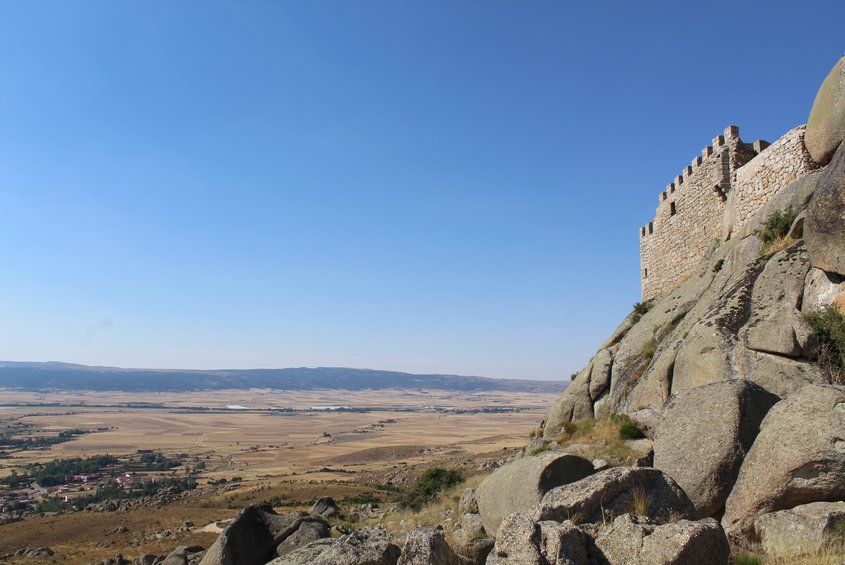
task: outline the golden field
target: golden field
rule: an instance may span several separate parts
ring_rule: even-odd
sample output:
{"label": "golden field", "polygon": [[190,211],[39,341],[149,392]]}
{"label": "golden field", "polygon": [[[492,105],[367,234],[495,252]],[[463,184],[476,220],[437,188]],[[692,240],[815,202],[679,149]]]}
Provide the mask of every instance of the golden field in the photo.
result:
{"label": "golden field", "polygon": [[[83,512],[36,518],[0,526],[0,557],[23,547],[48,546],[65,556],[64,562],[87,562],[121,552],[128,557],[193,543],[208,546],[216,534],[200,531],[203,526],[231,516],[248,503],[266,501],[279,496],[291,502],[291,508],[325,494],[338,498],[373,491],[370,485],[394,478],[397,485],[431,465],[463,465],[470,475],[480,464],[524,446],[531,431],[538,425],[557,394],[501,393],[461,393],[438,391],[304,391],[239,390],[179,394],[76,393],[46,394],[0,391],[0,430],[23,425],[34,435],[54,435],[66,429],[99,430],[44,449],[13,453],[0,459],[0,476],[35,462],[97,454],[126,455],[142,450],[157,450],[169,455],[183,454],[205,463],[198,490],[162,509],[142,508],[119,513]],[[190,519],[196,526],[175,540],[146,541],[128,546],[133,540],[179,526]],[[207,481],[243,477],[243,482],[223,488],[207,487]],[[118,524],[129,528],[128,534],[105,535]],[[327,406],[346,406],[356,411],[308,410]],[[520,410],[516,412],[491,412],[484,409]],[[273,408],[290,408],[304,411],[284,412]]]}

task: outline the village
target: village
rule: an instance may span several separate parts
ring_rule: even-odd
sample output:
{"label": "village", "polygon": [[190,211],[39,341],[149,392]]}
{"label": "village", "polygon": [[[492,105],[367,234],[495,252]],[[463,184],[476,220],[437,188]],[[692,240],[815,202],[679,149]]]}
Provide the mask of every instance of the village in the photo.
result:
{"label": "village", "polygon": [[46,515],[67,512],[116,508],[119,503],[153,497],[165,491],[171,495],[196,488],[196,473],[204,467],[203,462],[194,462],[193,467],[182,467],[187,454],[172,458],[151,450],[140,450],[129,456],[94,455],[86,458],[57,459],[44,464],[30,464],[20,471],[14,470],[7,476],[0,478],[0,524],[14,522],[33,515]]}

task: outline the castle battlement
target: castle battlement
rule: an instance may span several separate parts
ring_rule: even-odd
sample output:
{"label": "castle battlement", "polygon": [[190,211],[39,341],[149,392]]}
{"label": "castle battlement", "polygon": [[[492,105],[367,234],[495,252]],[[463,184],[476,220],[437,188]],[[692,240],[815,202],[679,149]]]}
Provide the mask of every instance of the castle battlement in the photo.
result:
{"label": "castle battlement", "polygon": [[767,200],[794,179],[816,168],[803,145],[804,126],[793,129],[773,144],[760,140],[747,144],[742,141],[738,125],[729,125],[704,148],[658,196],[658,204],[654,219],[639,228],[641,267],[642,297],[644,301],[675,287],[701,264],[715,243],[729,238],[733,230],[744,225]]}

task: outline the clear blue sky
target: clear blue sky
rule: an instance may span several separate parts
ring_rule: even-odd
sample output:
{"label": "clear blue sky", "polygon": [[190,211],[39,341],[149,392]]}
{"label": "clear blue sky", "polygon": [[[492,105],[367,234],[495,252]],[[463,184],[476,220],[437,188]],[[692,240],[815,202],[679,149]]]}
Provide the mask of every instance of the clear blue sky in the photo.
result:
{"label": "clear blue sky", "polygon": [[565,378],[580,368],[639,298],[638,228],[652,217],[660,190],[727,124],[737,123],[745,140],[776,138],[806,120],[818,85],[843,51],[844,2],[627,2],[475,1],[45,2],[0,1],[0,359],[179,368],[342,366],[524,378]]}

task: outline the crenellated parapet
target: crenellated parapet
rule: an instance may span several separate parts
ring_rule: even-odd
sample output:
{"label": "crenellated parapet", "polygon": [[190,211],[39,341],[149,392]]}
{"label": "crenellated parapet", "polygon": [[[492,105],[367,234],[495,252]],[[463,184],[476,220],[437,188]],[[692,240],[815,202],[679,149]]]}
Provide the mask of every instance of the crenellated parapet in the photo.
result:
{"label": "crenellated parapet", "polygon": [[730,125],[686,165],[658,196],[658,204],[654,220],[640,228],[642,299],[647,300],[674,286],[696,268],[711,248],[714,240],[720,238],[726,201],[735,183],[738,170],[756,156],[758,149],[766,142],[743,143],[738,126]]}
{"label": "crenellated parapet", "polygon": [[733,233],[747,234],[750,223],[763,205],[795,179],[817,169],[804,144],[805,126],[795,127],[772,144],[760,140],[748,145],[741,140],[738,126],[731,125],[715,138],[660,192],[654,219],[639,229],[641,264],[642,297],[645,301],[677,286],[695,270],[718,242],[729,239]]}

